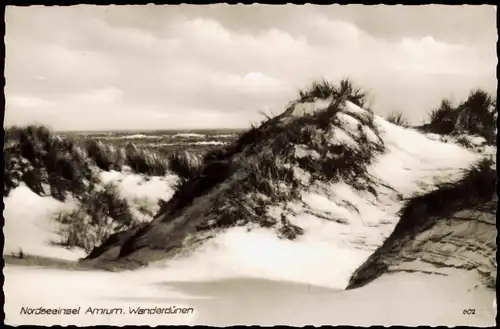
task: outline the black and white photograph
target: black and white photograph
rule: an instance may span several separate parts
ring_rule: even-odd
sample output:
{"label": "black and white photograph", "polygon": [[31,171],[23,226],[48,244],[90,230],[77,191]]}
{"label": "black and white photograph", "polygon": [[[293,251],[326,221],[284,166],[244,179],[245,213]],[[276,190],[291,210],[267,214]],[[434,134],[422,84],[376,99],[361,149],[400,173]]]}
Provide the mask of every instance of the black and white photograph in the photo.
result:
{"label": "black and white photograph", "polygon": [[283,5],[214,3],[206,5],[9,5],[5,7],[4,111],[3,278],[5,324],[12,326],[175,325],[340,326],[457,326],[490,327],[496,325],[497,231],[497,13],[494,5]]}

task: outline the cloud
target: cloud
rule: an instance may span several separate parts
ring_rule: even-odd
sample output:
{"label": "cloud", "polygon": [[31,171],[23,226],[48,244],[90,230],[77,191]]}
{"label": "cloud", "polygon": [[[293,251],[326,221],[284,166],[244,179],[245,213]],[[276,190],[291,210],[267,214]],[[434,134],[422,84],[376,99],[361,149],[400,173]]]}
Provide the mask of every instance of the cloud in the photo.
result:
{"label": "cloud", "polygon": [[6,100],[7,108],[23,108],[42,109],[50,107],[53,103],[37,97],[25,96],[18,96],[14,95],[12,96],[7,96]]}
{"label": "cloud", "polygon": [[103,89],[99,90],[95,90],[82,94],[75,96],[75,101],[79,103],[79,102],[83,102],[87,105],[88,103],[93,104],[99,104],[101,105],[112,104],[120,100],[123,95],[123,91],[115,87],[110,87]]}
{"label": "cloud", "polygon": [[210,76],[211,82],[218,87],[226,89],[230,92],[243,93],[273,93],[284,89],[286,86],[279,81],[260,72],[250,72],[244,75],[230,74],[223,74],[217,73]]}
{"label": "cloud", "polygon": [[[415,20],[409,13],[422,11],[405,9],[408,25],[395,17],[391,8],[288,6],[281,8],[258,6],[213,6],[204,7],[188,6],[97,7],[93,6],[53,7],[9,7],[6,14],[6,71],[9,123],[26,122],[31,116],[58,129],[84,129],[167,128],[222,126],[243,127],[259,118],[258,112],[265,107],[278,114],[296,94],[297,90],[322,77],[335,81],[346,76],[373,94],[375,109],[383,114],[398,106],[414,120],[421,120],[433,103],[453,93],[464,98],[470,88],[483,87],[493,91],[496,87],[496,36],[480,43],[472,42],[463,31],[444,34],[438,20]],[[493,20],[488,25],[474,18],[475,26],[464,22],[470,30],[477,26],[482,41],[496,27]],[[381,37],[381,32],[393,28],[390,38]],[[446,16],[441,24],[446,24],[454,18]],[[457,15],[453,9],[450,14],[464,17],[463,10]],[[381,23],[385,29],[376,29]]]}
{"label": "cloud", "polygon": [[320,16],[308,21],[308,22],[311,27],[309,34],[308,34],[310,38],[318,38],[319,42],[323,41],[326,45],[335,46],[346,46],[359,45],[364,40],[369,39],[369,36],[361,30],[354,24],[350,22],[339,20],[331,20],[323,16]]}

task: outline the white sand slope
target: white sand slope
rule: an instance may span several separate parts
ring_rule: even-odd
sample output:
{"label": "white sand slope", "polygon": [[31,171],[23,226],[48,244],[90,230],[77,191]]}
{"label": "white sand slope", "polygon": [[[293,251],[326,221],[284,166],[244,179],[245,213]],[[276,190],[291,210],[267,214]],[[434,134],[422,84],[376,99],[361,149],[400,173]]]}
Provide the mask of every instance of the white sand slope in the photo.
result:
{"label": "white sand slope", "polygon": [[177,176],[173,175],[161,176],[155,176],[147,177],[144,175],[137,174],[130,172],[104,171],[100,173],[100,180],[104,183],[112,183],[118,186],[123,196],[129,200],[136,198],[140,199],[145,198],[150,202],[157,203],[158,199],[162,198],[166,200],[170,199],[174,192],[172,185],[177,181]]}
{"label": "white sand slope", "polygon": [[433,187],[438,182],[456,178],[461,169],[466,168],[482,156],[456,144],[449,144],[434,140],[415,130],[394,125],[381,118],[377,118],[376,122],[382,131],[384,142],[388,152],[380,157],[377,162],[371,169],[371,173],[380,178],[406,197],[417,191],[422,191],[422,187],[426,190]]}
{"label": "white sand slope", "polygon": [[144,175],[136,174],[129,171],[120,172],[116,171],[102,171],[99,176],[102,184],[112,183],[116,185],[122,197],[126,199],[134,212],[136,218],[148,221],[152,219],[152,216],[146,216],[138,211],[139,206],[149,210],[150,214],[156,214],[159,209],[158,202],[160,199],[167,201],[171,198],[174,193],[173,185],[177,182],[178,178],[176,175],[158,176],[154,176],[148,177]]}

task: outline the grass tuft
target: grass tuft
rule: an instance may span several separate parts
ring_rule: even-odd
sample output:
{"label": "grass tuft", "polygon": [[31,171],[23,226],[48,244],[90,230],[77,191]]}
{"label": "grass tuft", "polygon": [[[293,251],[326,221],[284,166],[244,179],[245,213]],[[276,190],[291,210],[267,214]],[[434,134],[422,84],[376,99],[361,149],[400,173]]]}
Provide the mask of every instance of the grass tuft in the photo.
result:
{"label": "grass tuft", "polygon": [[462,134],[477,135],[486,139],[487,143],[492,144],[496,144],[496,111],[496,99],[483,90],[473,90],[465,101],[455,106],[448,100],[443,100],[438,108],[432,110],[429,115],[429,124],[426,125],[426,131],[428,132],[446,135],[458,135]]}
{"label": "grass tuft", "polygon": [[169,166],[169,160],[149,150],[144,150],[139,148],[134,144],[131,143],[126,145],[125,152],[125,164],[129,166],[134,172],[151,176],[162,176],[166,174],[168,170]]}
{"label": "grass tuft", "polygon": [[429,132],[447,135],[452,133],[455,127],[455,124],[458,118],[459,113],[457,110],[449,100],[446,99],[441,102],[440,106],[432,110],[429,114]]}
{"label": "grass tuft", "polygon": [[332,98],[348,100],[361,107],[365,106],[366,94],[359,89],[353,86],[352,82],[348,79],[341,80],[339,86],[336,86],[324,79],[319,81],[315,81],[308,87],[299,91],[299,102],[310,102],[319,99],[325,99]]}
{"label": "grass tuft", "polygon": [[202,160],[193,154],[185,151],[181,152],[177,152],[173,154],[169,157],[169,169],[173,172],[177,174],[182,180],[189,180],[195,178],[200,172],[201,167],[202,163],[201,162]]}
{"label": "grass tuft", "polygon": [[61,244],[67,247],[80,247],[89,252],[104,241],[112,234],[122,230],[127,229],[136,225],[137,221],[132,214],[130,206],[126,200],[120,195],[117,187],[112,184],[107,184],[101,187],[93,186],[91,192],[83,196],[82,200],[77,208],[69,212],[63,212],[57,215],[56,219],[62,226],[59,233],[63,238]]}
{"label": "grass tuft", "polygon": [[402,127],[408,127],[410,126],[409,122],[404,116],[402,112],[398,111],[392,111],[386,118],[386,120],[394,124],[398,125]]}
{"label": "grass tuft", "polygon": [[81,149],[70,140],[63,140],[46,127],[33,125],[22,128],[16,127],[6,130],[7,141],[4,147],[4,176],[5,196],[23,180],[34,192],[42,195],[49,194],[59,200],[64,200],[68,192],[79,195],[85,191],[85,182],[95,179],[86,157],[82,155]]}

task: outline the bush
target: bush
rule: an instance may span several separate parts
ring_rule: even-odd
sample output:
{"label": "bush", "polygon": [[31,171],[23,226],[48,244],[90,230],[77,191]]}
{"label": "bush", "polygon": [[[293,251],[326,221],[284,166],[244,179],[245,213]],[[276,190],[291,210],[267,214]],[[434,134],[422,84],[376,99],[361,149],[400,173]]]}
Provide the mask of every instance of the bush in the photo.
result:
{"label": "bush", "polygon": [[459,114],[454,129],[454,133],[464,133],[475,134],[483,137],[490,143],[496,141],[495,131],[496,127],[496,121],[494,115],[496,111],[496,103],[492,98],[492,97],[482,90],[475,90],[470,95],[467,100],[458,107]]}
{"label": "bush", "polygon": [[287,198],[287,193],[280,189],[280,184],[289,184],[298,187],[293,171],[291,166],[285,164],[277,152],[270,151],[270,152],[259,154],[254,158],[245,160],[242,165],[241,169],[247,176],[243,184],[248,187],[247,192],[254,192],[256,191],[270,197],[274,200],[283,200]]}
{"label": "bush", "polygon": [[115,232],[132,227],[137,224],[137,220],[133,216],[128,202],[120,196],[117,187],[110,183],[99,189],[94,189],[88,194],[83,197],[78,208],[70,212],[60,213],[55,220],[63,225],[59,233],[63,238],[62,245],[69,247],[79,247],[85,249],[86,252],[90,252],[93,248],[99,245]]}
{"label": "bush", "polygon": [[[185,151],[172,154],[168,159],[169,165],[169,169],[180,177],[181,179],[186,180],[192,179],[197,176],[200,172],[202,164],[202,160],[195,155]],[[215,152],[211,154],[216,154]]]}
{"label": "bush", "polygon": [[4,149],[4,196],[7,196],[11,190],[18,186],[22,178],[22,169],[19,162],[21,157],[17,154],[15,154],[16,150],[10,147]]}
{"label": "bush", "polygon": [[61,245],[71,248],[72,247],[76,247],[83,248],[87,253],[97,246],[103,241],[108,238],[110,234],[106,232],[107,230],[104,224],[96,225],[91,223],[91,217],[84,211],[78,209],[74,211],[66,213],[62,213],[55,219],[63,225],[58,233],[62,238]]}
{"label": "bush", "polygon": [[335,96],[337,93],[337,88],[328,81],[326,79],[321,81],[314,81],[311,86],[306,89],[299,91],[299,100],[305,102],[312,101],[317,98],[322,99],[326,99]]}
{"label": "bush", "polygon": [[84,147],[87,153],[87,156],[94,161],[97,166],[101,169],[106,171],[113,170],[121,170],[121,166],[124,164],[123,159],[120,159],[119,154],[112,146],[106,145],[100,141],[92,139],[86,139],[84,142]]}
{"label": "bush", "polygon": [[4,148],[4,156],[5,162],[4,177],[5,195],[8,195],[9,191],[23,181],[34,191],[39,194],[45,194],[46,190],[44,186],[49,185],[51,195],[60,200],[64,200],[67,192],[81,194],[85,189],[85,180],[90,181],[94,178],[85,157],[81,157],[81,151],[72,140],[63,140],[46,127],[32,125],[23,128],[13,127],[6,130],[6,144]]}
{"label": "bush", "polygon": [[497,265],[496,258],[490,258],[488,263],[486,272],[483,277],[483,283],[484,283],[486,287],[491,288],[496,290],[497,269]]}
{"label": "bush", "polygon": [[409,127],[409,122],[404,116],[402,112],[398,111],[392,111],[386,118],[386,120],[394,124],[404,127]]}
{"label": "bush", "polygon": [[457,106],[453,106],[449,100],[443,100],[438,108],[432,110],[429,116],[428,132],[446,135],[455,134],[469,134],[481,136],[486,139],[489,144],[496,144],[496,100],[486,92],[480,89],[472,91],[467,99]]}
{"label": "bush", "polygon": [[432,110],[429,115],[430,123],[429,122],[430,132],[440,134],[451,134],[453,131],[459,114],[457,110],[450,101],[445,99],[443,100],[438,108]]}
{"label": "bush", "polygon": [[116,224],[122,227],[128,227],[134,220],[130,207],[126,200],[122,197],[120,195],[118,188],[112,184],[107,184],[99,189],[95,189],[90,193],[84,196],[82,203],[82,208],[86,213],[90,215],[92,220],[91,224],[97,224],[103,218],[108,217],[114,220]]}
{"label": "bush", "polygon": [[133,171],[137,173],[144,174],[152,176],[161,176],[165,175],[168,169],[168,160],[160,156],[160,155],[149,150],[144,150],[139,148],[134,144],[130,143],[125,146],[126,165],[132,168]]}

